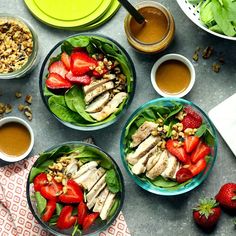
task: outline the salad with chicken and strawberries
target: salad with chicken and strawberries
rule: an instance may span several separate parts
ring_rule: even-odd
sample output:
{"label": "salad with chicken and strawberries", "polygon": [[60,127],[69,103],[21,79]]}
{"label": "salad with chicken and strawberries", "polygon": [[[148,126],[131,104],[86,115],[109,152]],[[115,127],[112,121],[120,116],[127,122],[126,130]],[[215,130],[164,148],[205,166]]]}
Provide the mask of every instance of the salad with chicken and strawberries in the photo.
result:
{"label": "salad with chicken and strawberries", "polygon": [[192,106],[175,101],[170,101],[168,106],[157,105],[153,105],[141,110],[127,125],[124,132],[124,138],[123,142],[124,152],[124,161],[130,173],[143,181],[147,182],[156,187],[165,188],[169,190],[175,190],[184,186],[191,182],[194,177],[200,175],[206,168],[208,162],[214,158],[214,152],[215,138],[212,133],[211,129],[200,113]]}
{"label": "salad with chicken and strawberries", "polygon": [[[76,146],[70,145],[64,145],[56,149],[41,154],[32,168],[29,175],[29,184],[32,189],[29,204],[41,222],[42,221],[57,232],[66,232],[70,235],[79,235],[94,232],[103,227],[109,222],[111,223],[118,213],[122,204],[123,185],[116,166],[110,158],[94,146],[80,144]],[[35,208],[32,207],[35,200]]]}
{"label": "salad with chicken and strawberries", "polygon": [[66,122],[71,123],[77,126],[97,126],[114,120],[131,100],[132,98],[131,94],[134,92],[134,71],[132,63],[127,54],[112,41],[99,36],[78,35],[67,39],[60,46],[58,54],[50,58],[50,62],[46,65],[47,57],[41,72],[43,94],[47,105],[52,113],[60,120]]}

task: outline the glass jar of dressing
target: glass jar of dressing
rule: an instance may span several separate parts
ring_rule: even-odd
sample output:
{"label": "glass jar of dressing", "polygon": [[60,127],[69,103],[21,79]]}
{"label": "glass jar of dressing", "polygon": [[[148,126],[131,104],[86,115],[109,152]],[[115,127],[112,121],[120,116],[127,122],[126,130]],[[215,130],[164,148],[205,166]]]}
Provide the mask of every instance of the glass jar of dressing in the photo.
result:
{"label": "glass jar of dressing", "polygon": [[133,17],[129,13],[126,17],[124,22],[124,26],[128,41],[131,45],[133,47],[140,52],[149,54],[156,53],[160,52],[167,48],[171,42],[174,36],[175,29],[175,25],[173,17],[169,11],[162,5],[156,2],[150,1],[146,1],[140,3],[135,6],[141,15],[143,15],[146,21],[142,24],[137,23]]}

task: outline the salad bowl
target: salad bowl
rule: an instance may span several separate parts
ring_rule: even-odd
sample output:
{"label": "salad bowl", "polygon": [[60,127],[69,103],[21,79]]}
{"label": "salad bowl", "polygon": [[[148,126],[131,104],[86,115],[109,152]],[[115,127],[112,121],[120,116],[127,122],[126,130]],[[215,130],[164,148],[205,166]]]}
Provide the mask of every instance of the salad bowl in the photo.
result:
{"label": "salad bowl", "polygon": [[135,111],[130,117],[123,128],[120,143],[120,151],[123,164],[126,170],[135,183],[144,189],[155,194],[169,196],[183,194],[197,187],[207,178],[211,171],[215,162],[217,155],[217,139],[214,126],[206,114],[198,106],[191,102],[180,98],[159,98],[150,101],[144,104]]}
{"label": "salad bowl", "polygon": [[94,145],[82,142],[75,141],[60,144],[52,147],[39,155],[29,172],[26,189],[27,202],[32,213],[41,226],[51,233],[55,235],[65,236],[70,235],[89,235],[94,234],[106,229],[117,217],[122,207],[124,199],[124,181],[120,169],[112,158],[100,148]]}
{"label": "salad bowl", "polygon": [[39,85],[42,98],[49,111],[63,124],[74,129],[87,131],[100,129],[108,126],[116,122],[132,101],[135,89],[135,70],[132,62],[126,51],[115,41],[105,36],[94,34],[77,34],[67,38],[55,45],[45,58],[41,68]]}

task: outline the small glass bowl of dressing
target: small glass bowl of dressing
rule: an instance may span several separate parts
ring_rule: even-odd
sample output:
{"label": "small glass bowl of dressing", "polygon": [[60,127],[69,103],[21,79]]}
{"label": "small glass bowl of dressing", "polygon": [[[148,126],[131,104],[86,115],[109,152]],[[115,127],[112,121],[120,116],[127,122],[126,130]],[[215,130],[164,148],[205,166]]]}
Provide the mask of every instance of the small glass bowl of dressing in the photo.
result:
{"label": "small glass bowl of dressing", "polygon": [[7,117],[0,120],[0,159],[7,162],[16,162],[21,160],[27,157],[30,153],[33,147],[34,143],[34,136],[33,131],[29,124],[27,122],[20,118],[16,117]]}
{"label": "small glass bowl of dressing", "polygon": [[164,97],[176,97],[180,98],[188,94],[191,90],[195,82],[195,70],[192,63],[185,57],[179,54],[167,54],[156,61],[152,68],[151,73],[151,82],[154,88],[158,94]]}
{"label": "small glass bowl of dressing", "polygon": [[140,52],[148,54],[158,53],[166,49],[172,41],[174,36],[175,28],[174,18],[173,17],[168,9],[159,3],[151,1],[145,1],[140,3],[134,6],[138,11],[145,19],[146,21],[142,24],[137,23],[133,17],[129,13],[126,17],[124,23],[125,32],[127,36],[127,39],[131,46]]}

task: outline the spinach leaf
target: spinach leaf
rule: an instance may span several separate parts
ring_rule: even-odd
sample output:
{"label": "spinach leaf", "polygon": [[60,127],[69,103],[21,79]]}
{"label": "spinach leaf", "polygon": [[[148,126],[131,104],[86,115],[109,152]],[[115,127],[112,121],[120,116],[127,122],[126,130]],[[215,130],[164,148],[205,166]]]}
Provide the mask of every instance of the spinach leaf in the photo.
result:
{"label": "spinach leaf", "polygon": [[66,92],[65,97],[65,101],[67,105],[72,111],[76,112],[87,121],[92,122],[97,122],[85,111],[85,107],[84,96],[83,91],[76,86],[74,86]]}
{"label": "spinach leaf", "polygon": [[50,226],[52,226],[56,225],[59,217],[59,215],[53,215],[51,219],[50,219],[48,223],[49,223]]}
{"label": "spinach leaf", "polygon": [[181,104],[180,104],[176,105],[176,106],[172,108],[172,110],[168,115],[166,119],[167,120],[172,117],[178,113],[183,109],[183,105]]}
{"label": "spinach leaf", "polygon": [[228,18],[231,21],[235,21],[236,19],[236,4],[235,0],[234,2],[230,0],[221,0],[223,4],[223,5],[227,12]]}
{"label": "spinach leaf", "polygon": [[67,42],[69,41],[64,41],[61,47],[61,51],[64,52],[66,52],[69,56],[71,54],[74,48],[71,44],[72,43]]}
{"label": "spinach leaf", "polygon": [[191,179],[189,179],[189,180],[185,182],[172,187],[167,187],[166,189],[174,191],[180,188],[185,186],[193,180]]}
{"label": "spinach leaf", "polygon": [[173,187],[179,184],[177,183],[179,182],[168,180],[169,179],[165,179],[161,176],[159,176],[155,179],[153,180],[149,180],[148,178],[149,182],[150,182],[154,185],[158,187],[165,188],[169,187]]}
{"label": "spinach leaf", "polygon": [[210,146],[214,146],[215,139],[213,135],[209,129],[207,129],[204,136],[204,140],[206,144]]}
{"label": "spinach leaf", "polygon": [[44,96],[53,96],[54,95],[45,85],[43,91]]}
{"label": "spinach leaf", "polygon": [[90,42],[90,38],[87,36],[80,35],[80,36],[73,37],[66,40],[68,42],[74,47],[86,47],[88,46]]}
{"label": "spinach leaf", "polygon": [[221,28],[216,24],[217,25],[214,25],[211,27],[209,29],[217,33],[224,34]]}
{"label": "spinach leaf", "polygon": [[82,235],[82,231],[80,230],[79,225],[77,222],[75,226],[74,225],[73,231],[71,235],[72,236],[78,235]]}
{"label": "spinach leaf", "polygon": [[198,131],[194,134],[199,137],[200,137],[204,135],[207,129],[207,125],[203,123],[197,130]]}
{"label": "spinach leaf", "polygon": [[91,43],[89,43],[87,47],[86,48],[86,49],[90,56],[93,54],[97,53],[97,50],[95,46]]}
{"label": "spinach leaf", "polygon": [[61,60],[61,54],[59,54],[55,57],[50,58],[50,61],[48,66],[49,66],[53,63],[57,61]]}
{"label": "spinach leaf", "polygon": [[63,205],[59,203],[56,203],[56,215],[58,215],[59,216],[63,207]]}
{"label": "spinach leaf", "polygon": [[42,215],[42,214],[46,208],[47,202],[47,200],[39,193],[41,192],[35,192],[36,204],[37,209],[40,215]]}
{"label": "spinach leaf", "polygon": [[118,208],[120,204],[120,200],[117,198],[115,198],[114,202],[110,210],[109,211],[107,218],[108,218],[108,219],[114,215],[117,210],[117,208]]}
{"label": "spinach leaf", "polygon": [[110,169],[112,170],[108,170],[106,173],[105,179],[109,190],[110,191],[113,193],[116,193],[120,191],[120,184],[115,171],[114,169]]}
{"label": "spinach leaf", "polygon": [[208,0],[204,2],[201,7],[200,14],[200,18],[203,23],[209,27],[214,25],[215,19],[214,21],[214,17],[212,11],[212,4],[211,0]]}
{"label": "spinach leaf", "polygon": [[200,0],[188,0],[189,3],[194,4],[198,4],[202,1]]}

